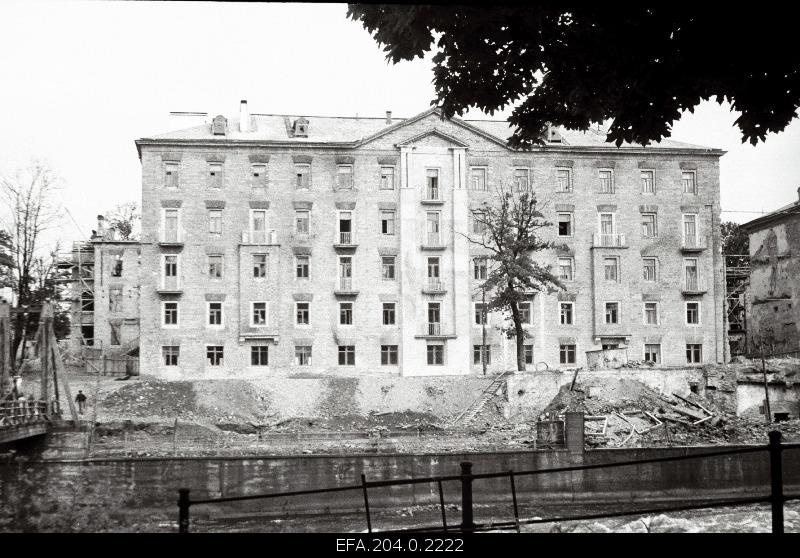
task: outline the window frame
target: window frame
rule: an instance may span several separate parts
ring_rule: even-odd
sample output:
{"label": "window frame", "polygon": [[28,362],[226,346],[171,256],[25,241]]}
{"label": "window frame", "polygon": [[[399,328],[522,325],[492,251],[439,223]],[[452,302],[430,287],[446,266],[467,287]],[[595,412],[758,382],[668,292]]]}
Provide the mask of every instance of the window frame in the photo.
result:
{"label": "window frame", "polygon": [[[658,301],[643,301],[642,305],[643,317],[642,325],[661,325],[660,314],[660,305]],[[648,305],[654,305],[655,309],[655,323],[648,322],[647,315],[647,309]]]}
{"label": "window frame", "polygon": [[[446,361],[445,352],[445,346],[440,344],[426,344],[426,366],[444,366]],[[431,362],[431,358],[432,354],[434,357],[433,361],[435,361],[437,354],[440,358],[441,362],[435,362]]]}
{"label": "window frame", "polygon": [[[294,306],[295,314],[294,325],[297,327],[301,327],[303,328],[311,326],[310,317],[310,301],[295,301],[295,308]],[[305,322],[300,322],[300,314],[301,310],[300,305],[306,305],[305,312]]]}
{"label": "window frame", "polygon": [[167,277],[172,277],[172,275],[167,275],[167,257],[174,257],[175,259],[174,266],[175,264],[175,280],[176,288],[180,290],[181,284],[181,276],[180,272],[181,268],[181,254],[161,254],[161,271],[160,276],[162,289],[166,289]]}
{"label": "window frame", "polygon": [[577,360],[577,344],[563,344],[559,343],[559,364],[576,364]]}
{"label": "window frame", "polygon": [[[616,194],[615,180],[614,168],[601,167],[597,169],[597,174],[599,190],[599,193],[606,194]],[[604,191],[603,187],[603,173],[609,173],[609,189]]]}
{"label": "window frame", "polygon": [[[293,366],[312,366],[313,349],[313,345],[294,345],[295,353],[293,361]],[[301,360],[305,360],[307,362],[301,362]]]}
{"label": "window frame", "polygon": [[[386,236],[396,236],[396,210],[379,210],[381,218],[381,235]],[[389,229],[388,223],[391,223],[391,231],[387,232]],[[389,219],[385,218],[388,216],[391,218]],[[383,231],[385,227],[386,231]],[[383,226],[386,224],[386,227]]]}
{"label": "window frame", "polygon": [[[642,279],[644,283],[653,283],[658,282],[659,278],[659,266],[657,257],[648,256],[642,258],[642,268],[643,272]],[[647,267],[645,263],[651,260],[653,261],[653,279],[651,280],[646,279],[644,274]]]}
{"label": "window frame", "polygon": [[[397,325],[397,310],[395,302],[381,302],[382,318],[382,325],[388,327],[392,327]],[[389,312],[391,317],[391,321],[387,323],[387,312]]]}
{"label": "window frame", "polygon": [[[477,256],[472,258],[473,264],[473,281],[485,281],[488,279],[489,271],[488,261],[488,257],[484,256]],[[482,270],[481,274],[478,272]],[[481,278],[480,275],[484,275]]]}
{"label": "window frame", "polygon": [[[488,191],[488,166],[482,165],[477,165],[475,166],[470,166],[470,191]],[[475,188],[475,171],[482,171],[483,177],[483,188]]]}
{"label": "window frame", "polygon": [[[654,195],[657,193],[656,186],[656,170],[653,168],[639,168],[640,176],[640,193],[643,194]],[[652,189],[651,191],[646,191],[644,188],[645,184],[645,180],[644,176],[642,176],[646,173],[650,173],[650,177]]]}
{"label": "window frame", "polygon": [[[311,163],[293,163],[294,189],[297,190],[311,190]],[[298,182],[298,175],[302,174],[303,178]],[[303,171],[302,173],[298,171]]]}
{"label": "window frame", "polygon": [[[396,256],[381,256],[381,281],[397,281],[396,264]],[[385,272],[390,269],[391,271],[391,277]],[[387,260],[392,260],[389,262],[385,261]]]}
{"label": "window frame", "polygon": [[[576,320],[575,311],[575,301],[557,301],[558,305],[557,309],[559,318],[559,325],[564,326],[568,326],[575,325]],[[563,319],[563,313],[562,315],[563,306],[569,306],[569,315],[570,319],[568,323],[565,323]]]}
{"label": "window frame", "polygon": [[[250,301],[249,307],[250,311],[249,318],[249,326],[252,328],[265,328],[269,327],[270,317],[270,305],[269,301],[259,300]],[[255,312],[255,304],[264,304],[265,323],[261,324],[257,324],[254,322]]]}
{"label": "window frame", "polygon": [[[297,255],[296,253],[295,258],[295,279],[307,280],[310,279],[310,255],[304,254]],[[305,276],[298,275],[298,274],[302,268],[300,260],[305,260]]]}
{"label": "window frame", "polygon": [[[379,190],[383,190],[388,191],[397,189],[395,187],[396,166],[392,165],[380,165],[380,175]],[[384,187],[384,176],[391,176],[391,188]],[[385,174],[384,171],[391,168],[391,173]]]}
{"label": "window frame", "polygon": [[[562,167],[556,166],[556,179],[557,187],[556,191],[560,193],[569,193],[573,192],[572,168],[568,167]],[[559,175],[562,172],[566,172],[567,176],[566,189],[561,189],[562,183],[561,179]]]}
{"label": "window frame", "polygon": [[[619,301],[610,301],[603,301],[604,317],[603,325],[621,325],[621,305]],[[616,304],[616,320],[612,322],[608,322],[608,304]]]}
{"label": "window frame", "polygon": [[482,366],[484,357],[485,355],[486,364],[487,366],[491,365],[491,345],[480,345],[473,345],[473,366]]}
{"label": "window frame", "polygon": [[[207,328],[214,329],[223,329],[225,326],[225,318],[224,305],[223,301],[206,301],[206,317],[205,324]],[[211,324],[211,304],[219,304],[219,308],[220,324]]]}
{"label": "window frame", "polygon": [[[523,327],[533,325],[533,307],[531,301],[518,301],[517,306],[520,316]],[[527,312],[527,320],[522,319],[523,315],[522,307],[523,305],[527,307],[526,314]]]}
{"label": "window frame", "polygon": [[[512,172],[514,192],[517,193],[530,193],[532,190],[531,167],[515,166]],[[523,178],[523,173],[525,180],[525,189],[520,188],[519,178]]]}
{"label": "window frame", "polygon": [[[218,208],[212,208],[208,210],[208,234],[213,235],[223,235],[223,210]],[[216,222],[217,226],[216,231],[214,226]],[[215,216],[218,215],[218,218]]]}
{"label": "window frame", "polygon": [[[337,348],[338,361],[338,366],[356,366],[355,357],[355,345],[338,345]],[[345,361],[343,364],[342,360],[343,355]]]}
{"label": "window frame", "polygon": [[381,366],[397,366],[399,363],[399,345],[381,345]]}
{"label": "window frame", "polygon": [[[684,194],[697,195],[698,193],[697,174],[696,170],[681,170],[681,174],[682,192]],[[692,182],[691,180],[692,187],[692,191],[687,191],[684,179],[684,174],[688,174],[692,176]]]}
{"label": "window frame", "polygon": [[[225,265],[225,259],[224,254],[207,254],[207,268],[208,272],[207,277],[209,280],[216,281],[221,281],[225,279],[225,274],[224,269]],[[219,276],[212,275],[212,266],[214,265],[212,262],[212,258],[219,258]]]}
{"label": "window frame", "polygon": [[[338,326],[350,327],[354,326],[355,322],[354,317],[354,302],[350,301],[340,301],[338,304],[339,318],[337,322]],[[349,305],[349,323],[343,323],[342,320],[344,316],[347,316],[345,305]],[[345,314],[342,312],[345,311]]]}
{"label": "window frame", "polygon": [[[207,176],[207,187],[214,189],[222,189],[224,186],[224,163],[218,162],[208,162]],[[218,174],[211,174],[216,173]]]}
{"label": "window frame", "polygon": [[[180,317],[180,301],[161,301],[161,328],[167,328],[172,329],[179,328],[181,324]],[[175,316],[176,318],[175,323],[166,323],[166,304],[175,304]]]}
{"label": "window frame", "polygon": [[[570,282],[575,282],[575,267],[574,258],[570,256],[571,257],[563,257],[559,256],[557,260],[557,264],[559,268],[559,274],[558,276],[561,281]],[[571,276],[567,279],[561,277],[561,269],[562,268],[561,264],[562,260],[568,260],[570,263],[570,272]]]}
{"label": "window frame", "polygon": [[[574,236],[574,212],[568,212],[558,211],[557,214],[556,228],[558,237],[569,238]],[[560,220],[562,216],[567,216],[569,225],[569,234],[561,234],[560,225],[562,221]]]}
{"label": "window frame", "polygon": [[[603,256],[603,261],[604,277],[603,281],[607,283],[619,283],[621,280],[621,273],[620,256]],[[612,279],[608,279],[608,269],[607,262],[613,259],[614,265],[614,273],[615,277]]]}
{"label": "window frame", "polygon": [[[697,301],[693,300],[689,301],[688,300],[683,302],[685,307],[684,312],[684,325],[688,327],[698,327],[702,326],[702,301]],[[697,323],[692,323],[688,321],[689,313],[689,305],[692,304],[696,306]]]}
{"label": "window frame", "polygon": [[[250,345],[251,350],[250,353],[251,353],[250,366],[259,368],[268,367],[269,365],[269,345],[263,344],[258,345]],[[253,362],[253,358],[257,353],[259,362],[254,364]],[[266,356],[266,362],[262,362],[262,356]],[[266,349],[262,355],[261,349]],[[258,352],[254,351],[258,348]]]}
{"label": "window frame", "polygon": [[[355,189],[354,170],[354,164],[337,164],[336,175],[336,186],[337,190],[351,190]],[[341,178],[343,176],[349,176],[349,185],[343,185]],[[350,172],[342,172],[342,170],[347,170]]]}
{"label": "window frame", "polygon": [[[475,301],[472,303],[473,307],[473,314],[472,321],[473,327],[481,328],[485,325],[488,327],[491,321],[491,313],[487,310],[482,314],[480,320],[478,317],[478,311],[479,307],[488,307],[488,303],[478,302],[480,301]],[[480,322],[485,319],[484,323]]]}
{"label": "window frame", "polygon": [[[643,343],[643,360],[646,362],[652,362],[655,364],[662,364],[662,354],[661,343]],[[648,361],[647,357],[648,353],[648,347],[657,347],[657,353],[658,357],[657,360]]]}
{"label": "window frame", "polygon": [[[206,349],[205,366],[220,367],[224,367],[225,365],[224,345],[218,345],[206,344],[205,347]],[[212,348],[220,348],[218,362],[215,364],[212,362],[209,353]],[[213,355],[217,356],[217,351],[214,351]]]}
{"label": "window frame", "polygon": [[[310,235],[310,210],[306,209],[296,209],[294,219],[294,230],[295,234],[300,235]],[[300,230],[300,225],[301,221],[305,223],[305,230],[303,231]]]}
{"label": "window frame", "polygon": [[[161,345],[162,351],[162,366],[169,367],[175,367],[180,366],[180,345]],[[167,360],[167,356],[174,356],[174,363],[169,363]],[[176,349],[174,352],[171,350]],[[168,352],[172,354],[168,355]]]}
{"label": "window frame", "polygon": [[[253,273],[252,278],[257,281],[262,281],[266,280],[269,269],[269,253],[252,253],[252,269]],[[256,275],[256,270],[260,268],[261,264],[256,262],[257,257],[264,257],[263,266],[263,275]]]}
{"label": "window frame", "polygon": [[[703,343],[686,343],[686,352],[687,360],[686,364],[699,365],[703,364]],[[699,353],[697,361],[695,359],[695,349]]]}
{"label": "window frame", "polygon": [[[268,185],[268,172],[266,163],[252,163],[250,170],[250,185],[251,189],[266,189]],[[256,172],[261,172],[263,168],[263,173],[256,177]]]}
{"label": "window frame", "polygon": [[[647,212],[645,213],[641,213],[641,223],[642,227],[641,232],[643,238],[658,238],[658,224],[657,213],[651,212]],[[649,235],[645,235],[645,225],[644,218],[646,217],[652,217],[652,228],[653,234]]]}
{"label": "window frame", "polygon": [[[164,188],[172,190],[176,190],[180,189],[180,161],[164,161],[163,168]],[[170,180],[166,177],[171,176],[168,172],[170,172],[170,169],[174,169],[174,174],[175,178],[173,179],[174,185],[169,184]]]}

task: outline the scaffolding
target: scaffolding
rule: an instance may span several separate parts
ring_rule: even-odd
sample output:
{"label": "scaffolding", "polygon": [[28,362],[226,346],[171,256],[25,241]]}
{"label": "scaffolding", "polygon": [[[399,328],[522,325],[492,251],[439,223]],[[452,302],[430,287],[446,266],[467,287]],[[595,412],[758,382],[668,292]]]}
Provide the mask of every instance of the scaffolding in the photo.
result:
{"label": "scaffolding", "polygon": [[60,281],[72,284],[72,306],[71,311],[72,335],[77,335],[81,347],[95,347],[96,343],[93,334],[89,336],[84,335],[85,328],[91,327],[94,331],[94,267],[95,263],[94,246],[90,241],[73,241],[72,250],[59,256],[58,267],[70,273]]}
{"label": "scaffolding", "polygon": [[747,353],[747,326],[746,303],[746,290],[749,285],[750,269],[750,255],[724,255],[725,273],[725,287],[726,316],[728,327],[728,337],[732,356],[741,355]]}

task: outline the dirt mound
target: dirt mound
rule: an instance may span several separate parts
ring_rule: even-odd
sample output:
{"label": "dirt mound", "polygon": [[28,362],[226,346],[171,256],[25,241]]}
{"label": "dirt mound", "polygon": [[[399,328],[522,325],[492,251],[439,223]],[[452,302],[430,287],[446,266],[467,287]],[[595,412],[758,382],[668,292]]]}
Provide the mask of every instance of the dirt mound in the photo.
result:
{"label": "dirt mound", "polygon": [[323,417],[297,417],[280,421],[268,428],[269,431],[278,432],[296,432],[325,430],[334,431],[401,430],[417,430],[424,431],[439,430],[438,418],[432,414],[407,411],[402,412],[380,413],[371,413],[366,416],[354,414],[347,414]]}
{"label": "dirt mound", "polygon": [[192,383],[185,381],[162,381],[151,379],[143,379],[134,383],[125,385],[103,399],[99,404],[104,411],[110,411],[119,416],[134,417],[161,416],[184,418],[192,418],[196,410],[195,396]]}

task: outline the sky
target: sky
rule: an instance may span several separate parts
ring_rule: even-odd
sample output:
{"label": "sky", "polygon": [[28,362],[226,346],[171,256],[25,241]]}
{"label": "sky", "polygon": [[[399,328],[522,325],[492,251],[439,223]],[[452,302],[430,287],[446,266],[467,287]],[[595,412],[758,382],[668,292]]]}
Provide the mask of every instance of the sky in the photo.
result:
{"label": "sky", "polygon": [[[140,199],[141,171],[134,140],[187,126],[168,115],[172,111],[195,111],[236,116],[240,99],[247,99],[251,112],[341,116],[381,116],[390,109],[395,117],[410,117],[427,109],[434,96],[431,58],[390,65],[378,45],[358,23],[346,18],[346,4],[271,4],[120,2],[5,2],[0,3],[0,107],[4,113],[0,130],[0,174],[9,175],[35,158],[47,161],[60,177],[59,198],[68,212],[61,227],[49,232],[46,241],[82,239],[95,227],[96,216],[125,201]],[[743,145],[729,107],[707,101],[674,125],[672,139],[727,150],[721,161],[721,201],[724,220],[744,222],[798,199],[800,180],[800,124],[796,118],[783,133],[769,135],[765,144]],[[0,227],[7,223],[8,208],[0,206]],[[484,118],[479,112],[469,112],[465,118]],[[509,110],[491,118],[507,118]]]}

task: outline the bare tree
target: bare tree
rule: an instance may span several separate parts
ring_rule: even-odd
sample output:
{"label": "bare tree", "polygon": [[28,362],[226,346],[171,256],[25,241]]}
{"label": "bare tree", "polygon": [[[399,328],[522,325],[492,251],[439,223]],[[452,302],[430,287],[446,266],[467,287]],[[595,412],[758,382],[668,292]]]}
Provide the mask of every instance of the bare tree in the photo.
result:
{"label": "bare tree", "polygon": [[117,231],[121,240],[137,240],[139,235],[139,228],[141,216],[137,201],[129,201],[118,205],[112,210],[107,212],[105,216],[109,226]]}
{"label": "bare tree", "polygon": [[[13,177],[4,176],[0,178],[0,190],[7,201],[11,247],[11,254],[14,261],[12,287],[16,293],[19,305],[25,306],[33,303],[37,282],[37,273],[43,270],[44,262],[38,262],[42,234],[57,223],[61,217],[61,208],[54,195],[58,188],[58,179],[54,171],[44,162],[34,160],[26,167],[18,170]],[[14,342],[15,351],[25,334],[26,324],[22,323],[22,314],[19,313]]]}
{"label": "bare tree", "polygon": [[524,341],[526,336],[518,303],[526,300],[531,293],[554,292],[565,288],[557,276],[552,273],[550,265],[544,265],[532,258],[535,253],[555,248],[557,244],[542,239],[539,230],[552,226],[540,211],[535,192],[523,190],[516,192],[499,185],[491,203],[485,202],[471,210],[473,221],[484,230],[480,238],[475,235],[465,235],[470,242],[488,250],[487,260],[492,262],[482,287],[490,295],[486,310],[502,310],[510,313],[513,327],[505,330],[508,337],[516,339],[517,367],[519,371],[525,371]]}

